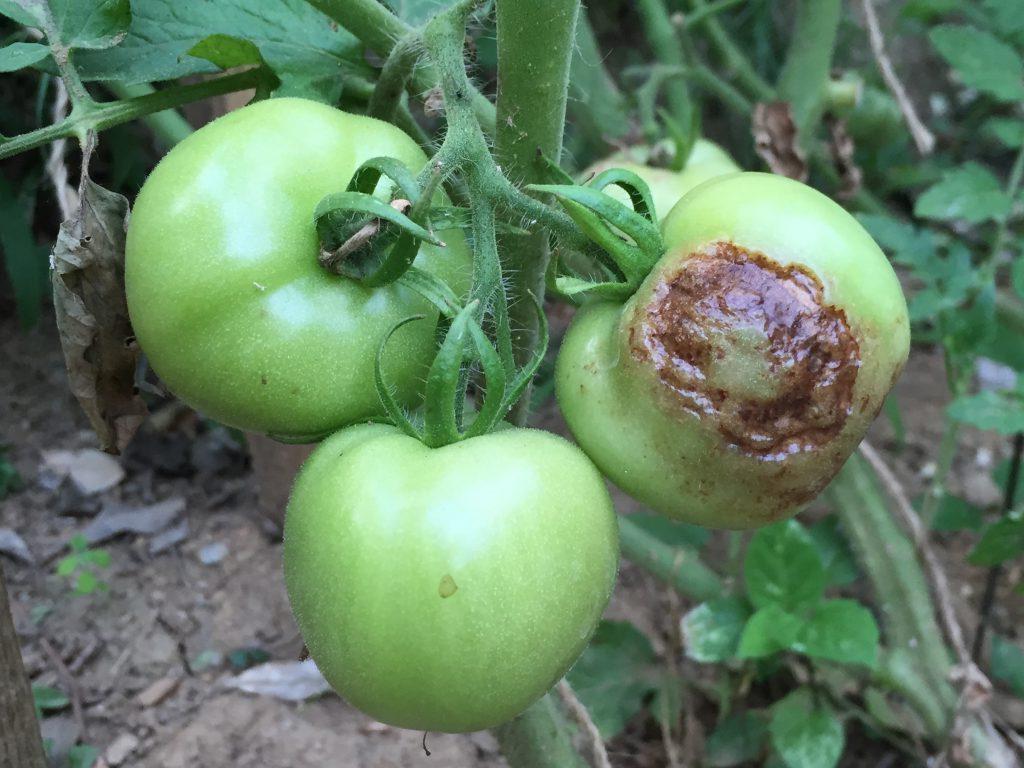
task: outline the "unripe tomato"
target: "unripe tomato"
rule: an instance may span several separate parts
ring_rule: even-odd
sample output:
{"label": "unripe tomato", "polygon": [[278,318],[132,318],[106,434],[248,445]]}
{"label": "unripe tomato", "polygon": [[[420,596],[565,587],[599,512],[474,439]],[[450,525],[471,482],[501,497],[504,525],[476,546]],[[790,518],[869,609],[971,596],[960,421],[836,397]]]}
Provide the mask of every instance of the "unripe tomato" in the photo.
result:
{"label": "unripe tomato", "polygon": [[342,430],[318,447],[299,474],[286,515],[284,553],[286,585],[296,619],[314,661],[332,686],[352,704],[384,723],[417,730],[461,732],[490,728],[517,715],[556,683],[584,649],[608,601],[616,574],[618,550],[616,519],[603,479],[581,450],[551,433],[511,428],[432,450],[388,425],[362,425]]}
{"label": "unripe tomato", "polygon": [[555,379],[559,403],[576,440],[607,476],[629,494],[670,517],[710,527],[750,529],[790,516],[816,496],[827,484],[859,443],[900,373],[909,351],[909,320],[900,284],[883,253],[851,214],[812,188],[780,176],[746,173],[711,181],[682,200],[662,226],[667,252],[626,304],[603,302],[586,305],[576,316],[560,351]]}
{"label": "unripe tomato", "polygon": [[[719,176],[740,172],[740,168],[722,147],[706,139],[698,139],[695,143],[685,166],[681,171],[655,167],[637,161],[629,152],[619,153],[589,168],[584,174],[584,180],[610,168],[622,168],[636,174],[647,183],[651,191],[656,214],[660,220],[666,217],[676,203],[691,190],[706,181]],[[627,193],[617,187],[609,187],[604,191],[627,205],[629,200]]]}
{"label": "unripe tomato", "polygon": [[[348,114],[313,101],[285,97],[256,103],[217,119],[173,148],[151,173],[138,196],[129,225],[126,252],[126,290],[133,328],[154,370],[175,394],[207,415],[232,426],[294,439],[311,439],[381,412],[373,376],[375,354],[383,337],[398,321],[415,314],[437,317],[427,303],[408,290],[394,286],[372,289],[327,272],[318,264],[318,240],[312,213],[324,195],[344,190],[357,167],[376,156],[396,157],[416,173],[427,160],[414,141],[394,126],[366,117]],[[390,341],[384,360],[387,378],[406,402],[414,400],[434,350],[432,322],[406,324]],[[463,292],[472,274],[467,249],[459,232],[444,232],[448,248],[422,247],[417,262]]]}

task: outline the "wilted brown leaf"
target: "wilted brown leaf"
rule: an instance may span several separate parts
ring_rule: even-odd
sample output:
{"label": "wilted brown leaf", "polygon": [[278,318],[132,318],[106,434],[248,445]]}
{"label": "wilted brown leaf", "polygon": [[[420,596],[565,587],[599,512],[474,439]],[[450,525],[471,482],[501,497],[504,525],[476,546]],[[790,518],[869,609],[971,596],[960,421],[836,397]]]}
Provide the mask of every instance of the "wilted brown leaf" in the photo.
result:
{"label": "wilted brown leaf", "polygon": [[808,168],[805,154],[798,144],[797,126],[794,121],[790,103],[782,101],[759,103],[755,106],[752,123],[752,131],[757,153],[768,165],[772,172],[804,182],[808,180]]}
{"label": "wilted brown leaf", "polygon": [[830,138],[829,143],[829,149],[832,160],[840,179],[840,186],[836,194],[842,199],[850,199],[860,191],[863,180],[862,170],[857,165],[854,158],[855,148],[854,141],[847,131],[845,121],[840,119],[829,116],[826,120]]}
{"label": "wilted brown leaf", "polygon": [[100,439],[104,452],[117,453],[123,450],[145,417],[146,408],[134,385],[139,351],[132,332],[126,304],[124,285],[124,254],[128,204],[126,198],[95,184],[84,171],[78,215],[62,223],[51,260],[56,316],[71,389]]}

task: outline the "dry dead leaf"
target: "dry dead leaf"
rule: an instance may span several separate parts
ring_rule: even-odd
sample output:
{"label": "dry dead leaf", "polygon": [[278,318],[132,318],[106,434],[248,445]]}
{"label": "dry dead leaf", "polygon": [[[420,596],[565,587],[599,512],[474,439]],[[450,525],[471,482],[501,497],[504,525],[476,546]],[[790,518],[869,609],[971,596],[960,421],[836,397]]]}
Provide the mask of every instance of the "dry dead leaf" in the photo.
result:
{"label": "dry dead leaf", "polygon": [[766,162],[773,173],[785,176],[804,182],[808,180],[808,167],[805,153],[798,144],[797,127],[793,118],[790,103],[782,101],[758,103],[755,107],[752,123],[752,131],[757,153]]}
{"label": "dry dead leaf", "polygon": [[128,205],[125,198],[96,184],[84,173],[78,215],[62,223],[51,259],[55,309],[71,389],[100,439],[104,452],[117,453],[123,450],[145,417],[146,408],[135,387],[135,376],[139,355],[130,324],[124,290],[124,252]]}
{"label": "dry dead leaf", "polygon": [[840,185],[836,195],[842,199],[849,199],[856,195],[862,187],[863,177],[862,171],[856,163],[854,158],[855,148],[854,142],[847,130],[845,121],[840,119],[829,116],[825,119],[830,134],[829,149],[832,160],[840,179]]}

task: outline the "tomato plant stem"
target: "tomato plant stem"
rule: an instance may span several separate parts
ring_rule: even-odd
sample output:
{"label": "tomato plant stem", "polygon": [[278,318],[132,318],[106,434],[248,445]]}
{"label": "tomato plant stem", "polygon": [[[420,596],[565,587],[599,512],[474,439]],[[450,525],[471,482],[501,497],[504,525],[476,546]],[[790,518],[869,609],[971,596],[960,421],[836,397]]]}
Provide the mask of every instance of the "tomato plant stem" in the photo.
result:
{"label": "tomato plant stem", "polygon": [[940,707],[944,716],[936,721],[934,712],[920,712],[932,719],[933,736],[941,737],[957,698],[948,680],[952,660],[943,641],[926,581],[913,545],[894,520],[871,468],[858,453],[849,459],[826,493],[838,511],[843,528],[873,588],[884,620],[886,638],[895,663],[910,666],[914,674],[902,675],[907,681],[919,676],[927,685],[927,691],[917,691],[917,699],[933,701]]}
{"label": "tomato plant stem", "polygon": [[[183,140],[193,132],[193,128],[183,116],[172,108],[168,109],[145,116],[143,120],[149,127],[163,148],[168,149]],[[155,89],[149,84],[140,84],[130,85],[120,81],[112,81],[104,85],[119,99],[126,100],[143,96],[154,93]]]}
{"label": "tomato plant stem", "polygon": [[371,97],[366,114],[382,120],[393,122],[407,84],[416,66],[421,50],[421,40],[417,34],[408,34],[396,43],[385,63]]}
{"label": "tomato plant stem", "polygon": [[[561,153],[571,59],[580,5],[579,0],[498,0],[496,5],[498,49],[497,121],[495,153],[505,176],[523,185],[542,181],[538,152],[558,163]],[[548,232],[541,229],[529,236],[506,236],[502,238],[501,249],[504,269],[509,281],[510,318],[514,331],[513,342],[520,365],[529,359],[537,342],[538,320],[527,298],[530,293],[543,303],[545,272],[548,260]],[[519,424],[526,420],[530,398],[528,392],[514,409],[511,418]]]}
{"label": "tomato plant stem", "polygon": [[631,129],[625,98],[603,62],[603,56],[585,11],[581,10],[577,24],[574,52],[571,65],[570,90],[571,97],[567,106],[578,129],[596,154],[603,153],[611,142],[625,137]]}
{"label": "tomato plant stem", "polygon": [[203,99],[253,87],[258,84],[261,74],[256,70],[248,70],[243,72],[211,79],[188,85],[163,89],[124,100],[97,104],[83,112],[74,111],[65,119],[55,124],[5,140],[0,140],[0,160],[43,145],[61,138],[78,137],[88,131],[100,131],[148,115]]}
{"label": "tomato plant stem", "polygon": [[619,515],[620,545],[624,556],[635,564],[643,568],[673,587],[681,594],[696,600],[707,600],[722,596],[725,592],[725,585],[719,576],[701,562],[696,550],[670,546],[647,532],[626,516]]}
{"label": "tomato plant stem", "polygon": [[[388,57],[397,43],[417,31],[390,11],[386,6],[376,0],[306,0],[310,4],[350,32],[381,56]],[[477,118],[487,133],[493,134],[495,121],[495,106],[471,85],[468,94]],[[423,93],[432,89],[437,84],[437,73],[429,66],[415,72],[410,81],[410,88],[417,93]]]}

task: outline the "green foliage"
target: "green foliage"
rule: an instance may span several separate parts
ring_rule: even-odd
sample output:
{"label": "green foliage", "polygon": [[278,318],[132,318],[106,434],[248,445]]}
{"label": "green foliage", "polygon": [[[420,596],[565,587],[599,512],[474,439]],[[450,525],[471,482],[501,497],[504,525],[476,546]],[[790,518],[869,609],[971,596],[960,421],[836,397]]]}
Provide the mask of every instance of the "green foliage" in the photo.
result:
{"label": "green foliage", "polygon": [[773,707],[769,729],[772,744],[788,768],[835,768],[842,754],[844,743],[844,733],[842,724],[827,703],[817,698],[809,688],[803,687],[795,690]]}
{"label": "green foliage", "polygon": [[950,532],[964,530],[978,531],[983,526],[983,512],[979,509],[960,497],[947,493],[941,498],[932,522],[932,528],[937,531]]}
{"label": "green foliage", "polygon": [[[603,621],[586,651],[567,676],[579,699],[586,706],[603,737],[611,738],[621,732],[632,717],[639,713],[648,699],[660,696],[672,686],[666,686],[666,674],[656,663],[656,655],[648,639],[632,623],[619,621]],[[661,706],[657,701],[651,704],[652,710],[657,711]]]}
{"label": "green foliage", "polygon": [[[352,35],[333,24],[304,0],[284,0],[272,3],[253,4],[244,0],[219,0],[216,4],[199,0],[179,0],[173,4],[158,0],[133,0],[131,26],[122,43],[103,52],[84,52],[75,59],[84,80],[116,80],[132,84],[172,79],[216,70],[221,64],[265,62],[282,82],[282,90],[289,95],[302,94],[336,99],[344,82],[351,77],[369,77],[372,73],[362,56],[362,47]],[[225,38],[237,41],[229,45]]]}
{"label": "green foliage", "polygon": [[639,513],[630,516],[630,520],[645,531],[667,545],[674,547],[690,547],[694,549],[701,549],[711,537],[711,533],[708,529],[671,520],[661,515],[650,513]]}
{"label": "green foliage", "polygon": [[983,430],[991,430],[1008,436],[1024,430],[1024,379],[1016,389],[1003,391],[986,390],[974,395],[960,397],[948,407],[949,417],[955,421],[965,423]]}
{"label": "green foliage", "polygon": [[1000,219],[1008,215],[1013,201],[1003,190],[999,179],[985,167],[975,162],[970,162],[945,173],[941,181],[929,188],[916,202],[915,215],[924,218],[948,221],[962,219],[973,224]]}
{"label": "green foliage", "polygon": [[932,30],[930,34],[931,41],[966,85],[987,93],[1000,100],[1010,102],[1024,99],[1024,65],[1016,51],[991,34],[971,26],[943,25]]}
{"label": "green foliage", "polygon": [[98,571],[110,567],[111,557],[106,549],[91,549],[83,535],[77,534],[68,543],[71,553],[60,559],[54,569],[57,575],[67,579],[75,595],[85,596],[108,590],[110,586],[99,578]]}
{"label": "green foliage", "polygon": [[1015,558],[1024,552],[1024,519],[1017,513],[1003,518],[987,526],[984,530],[980,539],[968,557],[970,563],[981,566],[993,566]]}
{"label": "green foliage", "polygon": [[37,244],[31,226],[31,206],[26,196],[17,192],[6,176],[0,176],[0,250],[3,254],[4,266],[14,292],[20,324],[25,328],[33,326],[38,322],[42,302],[49,289],[48,270],[45,248]]}
{"label": "green foliage", "polygon": [[69,698],[59,689],[47,686],[37,685],[33,685],[32,690],[33,700],[37,715],[37,717],[41,717],[43,713],[53,711],[61,710],[69,706],[70,702]]}
{"label": "green foliage", "polygon": [[702,603],[691,610],[685,616],[682,623],[687,656],[697,661],[708,663],[724,661],[736,656],[742,631],[750,616],[750,610],[745,601],[735,597],[726,597]]}
{"label": "green foliage", "polygon": [[799,522],[792,520],[759,529],[754,535],[746,555],[744,577],[748,596],[755,607],[777,606],[788,609],[799,609],[816,603],[822,597],[827,581],[825,570],[813,540]]}
{"label": "green foliage", "polygon": [[1024,699],[1024,650],[1017,644],[998,634],[993,634],[991,644],[990,666],[992,677],[996,680],[1004,684],[1017,696]]}
{"label": "green foliage", "polygon": [[92,768],[96,762],[99,755],[99,751],[96,747],[86,744],[79,744],[70,748],[67,757],[67,768]]}
{"label": "green foliage", "polygon": [[708,737],[705,747],[705,765],[709,768],[729,768],[756,760],[765,750],[768,734],[768,723],[763,713],[752,711],[731,714],[723,720]]}

